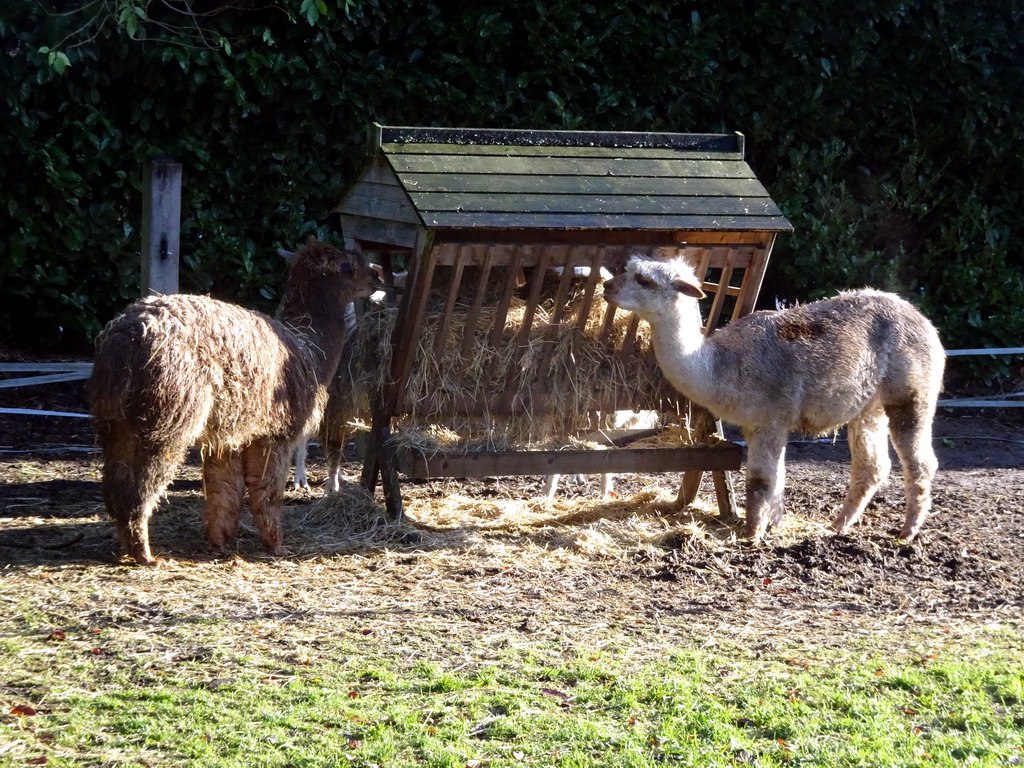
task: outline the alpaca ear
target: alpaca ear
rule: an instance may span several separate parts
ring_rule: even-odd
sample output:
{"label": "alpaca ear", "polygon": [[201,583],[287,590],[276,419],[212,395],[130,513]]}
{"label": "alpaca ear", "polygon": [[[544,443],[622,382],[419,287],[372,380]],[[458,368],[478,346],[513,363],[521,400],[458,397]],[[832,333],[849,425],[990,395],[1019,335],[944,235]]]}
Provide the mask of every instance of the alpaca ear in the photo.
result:
{"label": "alpaca ear", "polygon": [[676,279],[671,282],[673,289],[688,297],[696,299],[701,299],[705,298],[705,294],[699,285],[685,281],[680,279]]}
{"label": "alpaca ear", "polygon": [[290,251],[279,247],[278,251],[279,255],[286,261],[291,262],[295,255],[295,251]]}

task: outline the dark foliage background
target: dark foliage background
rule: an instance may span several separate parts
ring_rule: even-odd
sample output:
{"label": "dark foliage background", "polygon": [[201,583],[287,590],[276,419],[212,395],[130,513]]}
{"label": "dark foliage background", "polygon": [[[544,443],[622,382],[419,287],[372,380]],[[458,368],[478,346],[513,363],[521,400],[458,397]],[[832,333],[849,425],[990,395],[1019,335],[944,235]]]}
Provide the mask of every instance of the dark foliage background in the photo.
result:
{"label": "dark foliage background", "polygon": [[[546,0],[460,4],[403,0],[201,0],[197,2],[6,0],[0,12],[0,82],[5,124],[0,154],[0,334],[21,347],[88,352],[91,338],[118,309],[138,295],[142,167],[151,156],[167,155],[183,163],[182,290],[207,293],[264,309],[273,306],[282,272],[274,248],[293,245],[311,233],[327,234],[328,212],[363,158],[367,123],[459,126],[746,133],[749,162],[796,228],[778,242],[761,301],[801,300],[864,284],[899,291],[936,320],[948,348],[1014,346],[1024,342],[1023,178],[1024,174],[1024,11],[1019,0],[780,0],[772,5],[723,0],[712,4],[622,0],[601,4]],[[977,380],[1004,382],[1015,374],[1006,358],[981,358],[971,368]]]}

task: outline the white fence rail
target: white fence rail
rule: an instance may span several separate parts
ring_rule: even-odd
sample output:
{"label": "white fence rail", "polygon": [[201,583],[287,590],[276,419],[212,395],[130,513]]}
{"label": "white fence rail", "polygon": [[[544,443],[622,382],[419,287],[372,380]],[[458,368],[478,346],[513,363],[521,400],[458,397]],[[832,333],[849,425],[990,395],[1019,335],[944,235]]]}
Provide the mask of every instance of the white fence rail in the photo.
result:
{"label": "white fence rail", "polygon": [[[979,408],[1005,408],[1024,407],[1024,392],[966,398],[953,398],[938,401],[939,407],[954,408],[958,407]],[[947,357],[982,355],[1017,355],[1024,354],[1024,346],[1014,348],[1005,348],[950,350],[946,351]],[[1021,398],[1015,400],[1010,398]]]}
{"label": "white fence rail", "polygon": [[[92,364],[84,362],[69,362],[65,363],[0,363],[0,373],[32,373],[37,375],[5,379],[0,379],[0,389],[86,379],[91,374]],[[1024,391],[1009,394],[947,399],[938,401],[939,407],[1002,408],[1024,407]],[[1024,347],[982,349],[947,350],[947,357],[979,355],[1024,355]],[[87,418],[88,414],[5,408],[0,407],[0,414],[59,416]]]}

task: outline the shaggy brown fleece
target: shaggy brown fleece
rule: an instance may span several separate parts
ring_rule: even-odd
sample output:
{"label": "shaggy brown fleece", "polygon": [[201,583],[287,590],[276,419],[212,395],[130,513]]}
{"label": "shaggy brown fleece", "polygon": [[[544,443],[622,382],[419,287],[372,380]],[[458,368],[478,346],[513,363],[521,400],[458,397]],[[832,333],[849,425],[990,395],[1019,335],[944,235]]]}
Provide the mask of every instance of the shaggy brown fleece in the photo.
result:
{"label": "shaggy brown fleece", "polygon": [[89,389],[91,406],[104,459],[103,486],[105,501],[125,550],[141,564],[154,564],[148,538],[148,519],[191,445],[202,445],[206,499],[202,518],[211,545],[222,550],[237,532],[245,494],[265,548],[274,556],[282,553],[280,515],[288,463],[296,442],[319,419],[325,396],[325,383],[335,375],[345,338],[344,308],[347,303],[370,295],[380,284],[360,256],[313,240],[294,255],[277,319],[208,297],[187,295],[155,296],[139,300],[109,324],[100,335]]}

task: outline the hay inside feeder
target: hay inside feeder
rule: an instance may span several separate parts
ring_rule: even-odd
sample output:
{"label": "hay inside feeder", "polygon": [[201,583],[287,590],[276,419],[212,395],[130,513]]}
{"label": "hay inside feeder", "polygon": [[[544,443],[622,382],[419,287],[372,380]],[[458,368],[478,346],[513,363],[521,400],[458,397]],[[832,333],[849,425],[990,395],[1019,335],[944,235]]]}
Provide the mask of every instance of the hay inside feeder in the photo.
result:
{"label": "hay inside feeder", "polygon": [[[654,361],[649,326],[634,322],[632,315],[618,311],[610,322],[605,315],[613,310],[598,296],[588,302],[581,293],[572,297],[562,312],[556,314],[551,300],[541,301],[531,314],[525,301],[514,297],[503,318],[495,307],[481,307],[474,320],[465,305],[457,305],[447,318],[440,312],[425,312],[395,420],[393,441],[421,452],[555,448],[575,445],[573,436],[608,427],[609,403],[616,408],[649,409],[660,403],[657,394],[665,391],[663,376]],[[363,369],[359,397],[387,384],[391,369],[391,343],[397,311],[392,307],[374,306],[360,319]],[[667,422],[685,422],[685,417],[671,412]],[[533,315],[527,332],[522,327],[528,314]],[[492,333],[495,322],[501,322],[500,333]],[[443,343],[437,355],[437,339],[443,335]]]}

